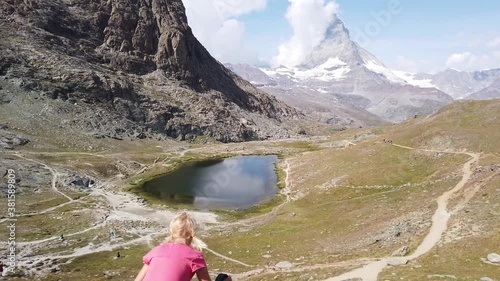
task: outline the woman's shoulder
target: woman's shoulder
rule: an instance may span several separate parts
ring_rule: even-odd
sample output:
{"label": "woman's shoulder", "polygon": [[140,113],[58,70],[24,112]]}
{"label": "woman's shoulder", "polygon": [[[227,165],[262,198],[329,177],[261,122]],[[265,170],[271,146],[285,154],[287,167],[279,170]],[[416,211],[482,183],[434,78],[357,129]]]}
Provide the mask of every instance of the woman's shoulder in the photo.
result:
{"label": "woman's shoulder", "polygon": [[151,251],[158,252],[171,252],[179,254],[192,255],[196,255],[196,256],[200,255],[204,255],[199,251],[189,246],[184,244],[168,243],[164,243],[152,249]]}

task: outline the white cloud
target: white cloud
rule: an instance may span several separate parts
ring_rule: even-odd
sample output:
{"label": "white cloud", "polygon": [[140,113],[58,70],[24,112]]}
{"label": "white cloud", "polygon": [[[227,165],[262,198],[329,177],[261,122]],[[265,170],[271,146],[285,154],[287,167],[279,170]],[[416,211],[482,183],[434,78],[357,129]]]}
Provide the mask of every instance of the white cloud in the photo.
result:
{"label": "white cloud", "polygon": [[417,72],[418,65],[417,62],[407,58],[403,56],[397,56],[396,63],[396,68],[402,70],[409,72]]}
{"label": "white cloud", "polygon": [[470,52],[465,52],[463,53],[457,53],[453,54],[447,59],[446,64],[447,67],[462,70],[470,71],[487,69],[498,68],[500,65],[500,57],[498,52],[494,52],[490,55],[485,54],[479,55],[474,54]]}
{"label": "white cloud", "polygon": [[185,6],[189,24],[197,38],[215,58],[222,62],[228,62],[235,63],[246,62],[250,63],[257,60],[257,55],[244,47],[245,29],[244,24],[236,19],[239,16],[264,9],[267,4],[267,0],[182,0]]}
{"label": "white cloud", "polygon": [[498,37],[496,38],[491,41],[487,43],[487,47],[492,48],[496,48],[500,47],[500,37]]}
{"label": "white cloud", "polygon": [[476,60],[475,56],[470,53],[471,52],[466,52],[464,53],[456,53],[451,55],[448,59],[446,63],[447,66],[460,65]]}
{"label": "white cloud", "polygon": [[325,0],[289,0],[290,4],[287,12],[286,17],[293,30],[293,35],[287,42],[279,46],[279,54],[271,60],[271,65],[275,67],[280,65],[295,66],[303,62],[313,49],[316,46],[323,40],[328,27],[334,19],[334,14],[336,14],[338,9],[338,5],[332,1],[325,2]]}

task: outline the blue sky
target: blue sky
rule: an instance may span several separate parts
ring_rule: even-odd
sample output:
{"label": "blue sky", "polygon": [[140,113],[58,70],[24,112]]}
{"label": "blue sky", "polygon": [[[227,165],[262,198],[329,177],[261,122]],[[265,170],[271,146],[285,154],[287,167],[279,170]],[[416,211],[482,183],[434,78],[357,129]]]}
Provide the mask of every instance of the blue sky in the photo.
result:
{"label": "blue sky", "polygon": [[[337,7],[336,12],[350,31],[352,37],[389,67],[412,72],[434,72],[450,67],[466,70],[490,68],[500,68],[500,1],[476,0],[355,0],[336,0]],[[188,18],[195,34],[213,55],[223,62],[260,64],[268,63],[279,54],[279,46],[287,43],[294,34],[295,30],[285,16],[292,2],[314,3],[325,6],[332,1],[318,0],[184,0],[187,8]],[[377,15],[381,12],[387,15],[389,2],[394,5],[398,4],[398,12],[390,13],[390,21],[377,20]],[[206,12],[212,5],[216,7],[217,18],[207,18],[201,12],[197,14],[192,10],[201,9]],[[303,24],[306,25],[316,17],[316,12],[308,16],[303,14]],[[213,28],[207,28],[209,21]],[[225,14],[221,16],[221,6]],[[214,37],[211,33],[219,35]]]}

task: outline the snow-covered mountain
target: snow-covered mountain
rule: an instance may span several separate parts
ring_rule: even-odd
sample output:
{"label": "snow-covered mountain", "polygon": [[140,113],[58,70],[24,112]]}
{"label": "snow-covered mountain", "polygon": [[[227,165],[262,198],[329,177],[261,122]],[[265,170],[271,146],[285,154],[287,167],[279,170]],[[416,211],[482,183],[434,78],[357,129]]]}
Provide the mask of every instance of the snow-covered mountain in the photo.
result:
{"label": "snow-covered mountain", "polygon": [[[249,74],[257,73],[256,69],[249,72],[250,65],[234,65],[229,68],[268,92],[274,94],[280,98],[285,92],[289,94],[288,99],[292,96],[299,101],[290,103],[297,105],[301,104],[300,99],[309,99],[308,101],[302,100],[302,104],[309,104],[314,103],[311,99],[322,100],[322,107],[326,106],[325,100],[329,99],[330,103],[356,106],[389,121],[399,122],[417,114],[428,114],[453,101],[452,97],[437,89],[431,83],[432,78],[424,77],[417,77],[412,74],[390,70],[373,55],[351,40],[349,32],[339,18],[335,19],[328,29],[324,40],[316,47],[302,64],[294,67],[281,66],[273,69],[260,69],[258,77]],[[268,77],[263,77],[263,72]]]}
{"label": "snow-covered mountain", "polygon": [[491,83],[488,87],[487,87],[475,93],[469,95],[465,97],[465,99],[476,100],[484,100],[500,98],[500,78]]}
{"label": "snow-covered mountain", "polygon": [[[429,74],[421,73],[417,74],[394,71],[392,71],[407,81],[407,83],[412,85],[436,88],[450,95],[455,99],[466,99],[470,96],[484,89],[497,89],[498,85],[494,83],[500,78],[500,69],[485,70],[469,72],[470,71],[461,71],[453,69],[448,69],[434,74]],[[489,95],[487,99],[496,98],[500,98],[500,95]]]}

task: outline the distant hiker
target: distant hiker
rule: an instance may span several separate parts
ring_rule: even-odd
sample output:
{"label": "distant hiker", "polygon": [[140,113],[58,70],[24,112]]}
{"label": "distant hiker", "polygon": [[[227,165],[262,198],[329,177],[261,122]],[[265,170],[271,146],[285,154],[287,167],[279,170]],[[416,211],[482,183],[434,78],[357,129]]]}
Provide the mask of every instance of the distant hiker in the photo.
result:
{"label": "distant hiker", "polygon": [[116,254],[116,258],[120,258],[121,256],[120,252],[117,252]]}
{"label": "distant hiker", "polygon": [[182,213],[173,219],[170,223],[170,235],[163,244],[153,249],[143,257],[143,261],[144,265],[135,279],[135,281],[190,281],[196,273],[198,281],[211,281],[203,254],[201,252],[203,247],[207,247],[202,241],[195,237],[195,231],[197,227],[196,221],[186,213]]}
{"label": "distant hiker", "polygon": [[220,273],[222,274],[220,274],[216,277],[215,281],[232,281],[232,278],[226,274]]}
{"label": "distant hiker", "polygon": [[64,240],[64,237],[61,233],[60,238],[60,240]]}
{"label": "distant hiker", "polygon": [[115,237],[115,232],[112,230],[110,233],[110,237],[113,238]]}
{"label": "distant hiker", "polygon": [[1,277],[4,269],[4,265],[2,261],[0,261],[0,275]]}

